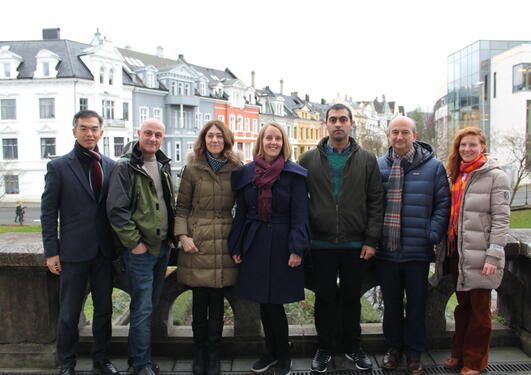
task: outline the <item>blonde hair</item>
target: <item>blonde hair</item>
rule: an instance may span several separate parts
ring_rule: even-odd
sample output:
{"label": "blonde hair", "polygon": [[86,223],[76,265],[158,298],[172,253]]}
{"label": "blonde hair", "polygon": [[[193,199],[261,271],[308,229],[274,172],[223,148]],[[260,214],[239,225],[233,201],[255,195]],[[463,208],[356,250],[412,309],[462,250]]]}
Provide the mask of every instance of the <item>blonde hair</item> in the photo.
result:
{"label": "blonde hair", "polygon": [[277,128],[281,132],[282,138],[282,145],[281,154],[287,162],[291,157],[291,146],[286,132],[282,126],[277,123],[273,122],[269,122],[264,125],[260,130],[256,140],[255,145],[253,149],[253,156],[258,156],[264,159],[264,150],[263,141],[265,134],[266,129],[270,126]]}

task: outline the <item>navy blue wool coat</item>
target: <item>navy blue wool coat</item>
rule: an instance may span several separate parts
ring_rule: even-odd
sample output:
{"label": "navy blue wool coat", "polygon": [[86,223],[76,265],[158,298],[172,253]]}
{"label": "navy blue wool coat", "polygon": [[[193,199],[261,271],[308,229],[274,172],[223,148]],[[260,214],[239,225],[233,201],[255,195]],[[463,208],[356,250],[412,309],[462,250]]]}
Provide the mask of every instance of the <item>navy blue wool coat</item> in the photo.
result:
{"label": "navy blue wool coat", "polygon": [[283,304],[304,300],[304,279],[303,266],[292,268],[287,265],[291,252],[303,256],[310,247],[308,216],[308,195],[305,181],[306,169],[288,160],[272,188],[272,213],[269,221],[265,222],[259,219],[258,210],[258,189],[252,182],[254,175],[255,162],[248,163],[233,173],[231,177],[232,188],[237,194],[236,205],[236,213],[229,237],[229,247],[232,255],[241,255],[243,261],[240,265],[239,279],[236,287],[237,295],[241,298],[261,303]]}
{"label": "navy blue wool coat", "polygon": [[[451,201],[448,181],[445,169],[442,163],[435,158],[432,146],[423,142],[415,141],[416,152],[412,163],[403,160],[404,178],[402,200],[400,246],[396,251],[390,252],[382,238],[376,256],[377,258],[395,262],[420,261],[433,261],[434,257],[433,246],[441,241],[448,228]],[[391,168],[393,163],[390,150],[378,160],[384,188],[387,193]],[[384,200],[387,206],[387,195]]]}

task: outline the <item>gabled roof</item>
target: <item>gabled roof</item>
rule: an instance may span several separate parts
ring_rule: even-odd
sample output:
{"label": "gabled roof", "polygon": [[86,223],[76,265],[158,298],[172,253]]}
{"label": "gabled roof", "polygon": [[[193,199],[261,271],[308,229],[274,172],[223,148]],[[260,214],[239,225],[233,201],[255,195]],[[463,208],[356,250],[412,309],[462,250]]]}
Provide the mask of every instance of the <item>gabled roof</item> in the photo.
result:
{"label": "gabled roof", "polygon": [[17,78],[22,79],[32,78],[36,69],[36,56],[40,50],[45,49],[57,54],[61,60],[57,67],[57,78],[69,78],[94,79],[89,70],[81,60],[79,56],[83,54],[83,50],[91,46],[87,44],[66,40],[36,40],[34,41],[0,41],[0,46],[9,45],[9,51],[13,52],[21,56],[23,60],[18,69],[19,73]]}

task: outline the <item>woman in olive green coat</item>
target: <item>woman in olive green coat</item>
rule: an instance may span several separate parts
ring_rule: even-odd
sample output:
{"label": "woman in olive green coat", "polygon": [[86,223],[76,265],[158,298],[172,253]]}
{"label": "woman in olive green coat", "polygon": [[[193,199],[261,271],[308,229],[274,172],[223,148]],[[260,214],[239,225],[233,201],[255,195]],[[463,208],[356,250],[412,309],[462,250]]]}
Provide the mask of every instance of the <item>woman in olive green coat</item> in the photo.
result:
{"label": "woman in olive green coat", "polygon": [[230,256],[227,240],[232,224],[232,210],[235,200],[230,181],[231,172],[241,166],[241,162],[232,151],[234,140],[233,133],[220,121],[210,121],[202,129],[194,145],[194,152],[187,155],[187,164],[183,171],[177,202],[175,222],[175,234],[180,240],[183,251],[179,254],[177,276],[179,282],[191,287],[193,295],[192,324],[195,345],[196,349],[193,366],[193,375],[220,375],[219,355],[219,348],[223,327],[224,299],[224,288],[236,284],[239,269]]}

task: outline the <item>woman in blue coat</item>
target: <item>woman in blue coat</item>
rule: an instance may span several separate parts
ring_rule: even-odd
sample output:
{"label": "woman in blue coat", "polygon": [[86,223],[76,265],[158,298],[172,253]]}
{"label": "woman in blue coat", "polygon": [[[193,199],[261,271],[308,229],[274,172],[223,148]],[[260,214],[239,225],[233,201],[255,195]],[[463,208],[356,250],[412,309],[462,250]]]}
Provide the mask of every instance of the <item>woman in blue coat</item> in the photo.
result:
{"label": "woman in blue coat", "polygon": [[232,173],[232,188],[237,194],[237,203],[236,214],[229,238],[229,245],[234,261],[240,264],[240,272],[236,290],[239,297],[259,303],[262,323],[264,331],[267,351],[252,367],[253,372],[263,372],[276,364],[275,375],[289,375],[291,366],[288,341],[288,325],[283,304],[304,300],[304,279],[302,263],[302,257],[309,248],[308,205],[308,196],[305,181],[306,169],[290,161],[291,149],[286,133],[282,127],[275,123],[268,123],[260,131],[253,152],[255,160]]}

